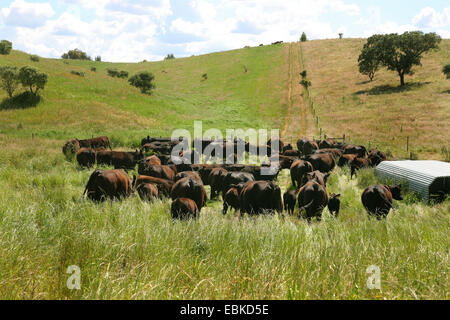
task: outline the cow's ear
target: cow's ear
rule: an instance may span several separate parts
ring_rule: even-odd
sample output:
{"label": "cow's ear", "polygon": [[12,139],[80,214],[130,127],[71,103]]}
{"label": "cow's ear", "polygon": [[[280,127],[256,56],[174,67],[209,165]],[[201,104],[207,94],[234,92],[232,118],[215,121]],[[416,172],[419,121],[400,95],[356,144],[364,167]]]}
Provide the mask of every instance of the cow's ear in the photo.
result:
{"label": "cow's ear", "polygon": [[336,194],[335,197],[338,198],[342,195],[340,194]]}

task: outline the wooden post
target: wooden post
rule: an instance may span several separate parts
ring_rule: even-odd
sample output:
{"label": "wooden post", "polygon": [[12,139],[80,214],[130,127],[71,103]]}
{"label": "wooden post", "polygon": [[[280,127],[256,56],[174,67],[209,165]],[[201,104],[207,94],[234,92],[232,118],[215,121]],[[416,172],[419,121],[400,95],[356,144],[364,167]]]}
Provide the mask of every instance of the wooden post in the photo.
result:
{"label": "wooden post", "polygon": [[345,138],[346,138],[345,134],[343,134],[343,141],[345,144]]}
{"label": "wooden post", "polygon": [[406,150],[408,153],[409,149],[409,136],[407,136]]}

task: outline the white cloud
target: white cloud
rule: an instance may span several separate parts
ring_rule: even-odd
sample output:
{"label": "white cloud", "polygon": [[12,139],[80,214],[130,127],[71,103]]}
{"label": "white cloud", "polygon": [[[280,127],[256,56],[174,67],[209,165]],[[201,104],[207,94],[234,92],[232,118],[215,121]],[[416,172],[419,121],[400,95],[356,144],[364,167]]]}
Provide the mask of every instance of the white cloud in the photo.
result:
{"label": "white cloud", "polygon": [[52,7],[49,3],[35,3],[27,2],[23,0],[16,0],[11,3],[9,7],[0,9],[2,10],[0,14],[3,18],[6,25],[33,28],[43,25],[48,18],[52,17],[55,13]]}
{"label": "white cloud", "polygon": [[[221,0],[217,5],[213,6],[208,2],[201,0],[194,0],[189,3],[200,18],[195,21],[188,21],[182,18],[178,18],[171,22],[170,31],[179,32],[205,38],[205,40],[192,42],[185,45],[186,52],[198,54],[207,50],[230,49],[242,47],[246,45],[257,45],[261,43],[269,43],[280,40],[287,41],[297,41],[304,30],[310,38],[326,38],[337,37],[338,32],[344,28],[333,29],[329,22],[324,20],[321,15],[330,13],[337,13],[352,16],[360,15],[360,8],[353,4],[347,4],[340,0],[317,0],[313,2],[308,0],[285,0],[281,2],[275,2],[271,0]],[[233,12],[225,16],[228,18],[220,18],[222,12]]]}
{"label": "white cloud", "polygon": [[47,19],[32,29],[26,28],[22,25],[15,28],[16,34],[14,41],[15,46],[23,50],[44,56],[59,57],[70,49],[79,48],[86,52],[93,57],[100,54],[104,61],[136,61],[162,59],[162,56],[151,54],[151,50],[156,44],[155,37],[164,25],[166,17],[171,14],[170,1],[164,0],[146,1],[142,0],[127,4],[122,4],[114,0],[87,1],[83,0],[64,0],[68,4],[79,5],[93,9],[95,13],[94,19],[88,22],[83,20],[81,10],[69,10],[54,19]]}
{"label": "white cloud", "polygon": [[418,14],[413,18],[412,23],[417,26],[421,28],[440,28],[450,26],[450,7],[445,8],[442,12],[438,12],[433,8],[427,6]]}

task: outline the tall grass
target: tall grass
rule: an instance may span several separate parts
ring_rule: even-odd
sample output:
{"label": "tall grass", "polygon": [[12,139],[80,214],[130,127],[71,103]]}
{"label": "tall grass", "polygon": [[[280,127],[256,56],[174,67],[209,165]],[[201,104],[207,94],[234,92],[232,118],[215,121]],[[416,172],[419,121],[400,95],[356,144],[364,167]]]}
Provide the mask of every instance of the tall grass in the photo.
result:
{"label": "tall grass", "polygon": [[[96,205],[80,197],[90,173],[65,160],[59,150],[44,154],[38,145],[28,148],[23,161],[16,160],[15,150],[8,149],[0,155],[0,182],[4,189],[0,196],[0,298],[9,299],[296,299],[418,299],[447,298],[449,294],[448,269],[449,260],[448,239],[450,201],[431,207],[415,200],[395,202],[395,209],[384,222],[369,219],[360,202],[361,191],[366,185],[377,181],[372,170],[360,171],[357,179],[349,180],[348,170],[337,170],[330,178],[328,191],[342,193],[342,207],[339,219],[332,218],[325,209],[323,222],[310,224],[293,217],[269,216],[237,218],[233,213],[222,216],[220,201],[209,201],[198,221],[178,222],[171,221],[169,200],[143,203],[138,197]],[[366,270],[372,264],[381,268],[381,290],[369,290],[366,285],[367,277]],[[65,284],[69,276],[65,271],[72,264],[81,268],[81,290],[69,290]],[[289,173],[284,171],[278,181],[284,191],[289,185]]]}

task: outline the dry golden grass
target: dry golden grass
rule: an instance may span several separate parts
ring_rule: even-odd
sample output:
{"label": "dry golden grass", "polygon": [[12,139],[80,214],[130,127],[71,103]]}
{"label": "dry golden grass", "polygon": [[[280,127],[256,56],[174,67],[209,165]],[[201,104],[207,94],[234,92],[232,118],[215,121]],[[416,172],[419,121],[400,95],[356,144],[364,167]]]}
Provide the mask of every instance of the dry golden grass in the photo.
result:
{"label": "dry golden grass", "polygon": [[422,61],[423,66],[414,68],[415,75],[406,77],[407,86],[400,89],[398,76],[393,72],[382,69],[377,73],[373,82],[369,82],[367,77],[359,74],[357,60],[365,39],[344,39],[342,40],[324,40],[307,42],[302,44],[308,76],[312,82],[311,91],[320,121],[320,125],[328,136],[341,136],[345,133],[352,141],[376,146],[389,152],[395,157],[407,157],[406,141],[409,136],[410,150],[421,159],[443,159],[442,147],[449,147],[450,135],[450,83],[441,72],[444,63],[450,61],[450,40],[442,40],[440,50],[425,55]]}

